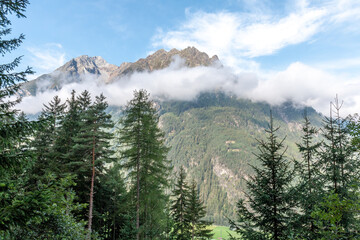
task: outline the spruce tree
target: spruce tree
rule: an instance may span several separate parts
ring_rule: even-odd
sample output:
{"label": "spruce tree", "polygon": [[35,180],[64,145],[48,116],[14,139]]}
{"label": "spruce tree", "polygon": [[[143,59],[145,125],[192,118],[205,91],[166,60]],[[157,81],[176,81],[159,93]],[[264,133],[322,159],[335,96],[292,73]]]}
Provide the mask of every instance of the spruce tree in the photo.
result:
{"label": "spruce tree", "polygon": [[60,123],[61,127],[59,130],[59,135],[55,142],[54,151],[57,152],[60,164],[63,166],[62,171],[63,176],[74,174],[76,170],[78,168],[71,163],[77,162],[77,156],[73,155],[72,149],[75,144],[74,139],[80,130],[80,109],[78,101],[76,97],[76,93],[74,90],[71,92],[71,96],[66,102],[67,107],[64,115]]}
{"label": "spruce tree", "polygon": [[[20,63],[22,57],[18,57],[9,63],[4,63],[0,64],[0,238],[2,238],[3,234],[10,233],[12,228],[18,226],[23,226],[30,217],[26,210],[34,206],[31,204],[26,205],[24,194],[25,187],[23,177],[33,160],[33,155],[27,144],[29,143],[29,137],[34,131],[36,124],[30,122],[25,118],[19,116],[19,111],[14,108],[21,100],[17,95],[22,83],[26,81],[26,76],[33,73],[29,67],[23,71],[16,72],[16,69]],[[11,17],[25,18],[24,12],[29,2],[26,0],[19,0],[15,1],[0,1],[0,52],[2,57],[19,47],[25,37],[22,33],[17,37],[6,39],[11,33]]]}
{"label": "spruce tree", "polygon": [[193,180],[190,186],[188,193],[188,198],[187,202],[188,202],[186,210],[186,217],[190,223],[190,228],[191,238],[192,240],[197,239],[209,239],[214,235],[210,232],[213,230],[209,229],[209,227],[212,223],[204,220],[203,218],[205,217],[206,213],[204,203],[200,200],[197,188],[197,183]]}
{"label": "spruce tree", "polygon": [[38,118],[39,123],[40,122],[41,126],[36,133],[31,145],[34,147],[36,155],[36,160],[31,173],[35,179],[40,179],[45,176],[46,176],[46,172],[55,174],[55,175],[59,176],[61,171],[62,166],[58,159],[59,155],[56,149],[56,142],[59,137],[59,131],[62,127],[60,123],[62,120],[66,106],[65,104],[62,104],[60,98],[56,95],[48,105],[44,105],[42,112]]}
{"label": "spruce tree", "polygon": [[[32,124],[27,121],[18,121],[18,110],[14,109],[14,106],[22,100],[18,96],[14,101],[12,97],[16,97],[22,83],[26,81],[26,76],[34,72],[28,67],[25,71],[15,72],[15,70],[20,63],[22,57],[18,57],[9,63],[0,64],[0,176],[4,176],[5,170],[8,171],[15,170],[23,164],[23,161],[27,161],[28,155],[19,145],[26,137],[32,129]],[[19,18],[23,18],[26,7],[29,3],[27,0],[21,0],[17,1],[0,1],[0,25],[1,29],[0,34],[0,52],[3,57],[7,53],[9,53],[19,47],[24,39],[24,35],[22,33],[18,38],[6,39],[6,36],[11,34],[11,28],[8,27],[12,24],[9,18],[12,14]]]}
{"label": "spruce tree", "polygon": [[279,141],[276,135],[276,131],[280,128],[274,128],[273,123],[272,115],[270,115],[270,120],[269,129],[265,130],[267,134],[267,140],[258,140],[259,144],[259,154],[255,154],[260,163],[260,167],[252,166],[255,173],[247,183],[248,192],[245,199],[241,199],[238,204],[238,217],[237,222],[230,221],[231,225],[245,239],[274,239],[272,240],[288,239],[289,231],[288,226],[291,220],[293,213],[293,200],[291,183],[293,179],[293,171],[290,169],[289,162],[284,155],[286,150],[283,145],[284,139]]}
{"label": "spruce tree", "polygon": [[[325,193],[324,200],[331,195],[337,197],[340,202],[347,201],[358,201],[358,197],[353,190],[359,183],[359,163],[357,154],[355,153],[355,149],[351,142],[348,130],[348,119],[340,117],[340,111],[342,104],[341,105],[336,97],[335,102],[330,104],[330,117],[325,117],[322,134],[325,139],[321,147],[321,151],[319,153],[319,158],[323,173],[322,174],[323,189]],[[356,222],[354,219],[357,213],[343,209],[341,220],[336,223],[338,228],[343,228],[345,233],[350,235],[353,230],[353,226]]]}
{"label": "spruce tree", "polygon": [[299,222],[296,222],[296,226],[294,226],[300,236],[306,239],[315,239],[316,236],[315,231],[314,220],[311,216],[316,204],[320,201],[322,196],[321,189],[322,187],[319,178],[320,172],[318,160],[316,154],[322,142],[314,143],[314,138],[318,131],[315,127],[312,127],[309,119],[305,111],[304,116],[304,123],[302,129],[303,133],[302,142],[297,144],[299,151],[302,155],[302,160],[297,163],[296,170],[299,175],[299,180],[297,186],[297,192],[296,196],[298,200],[301,211],[299,215]]}
{"label": "spruce tree", "polygon": [[188,208],[188,203],[189,189],[185,181],[186,175],[185,171],[183,167],[181,167],[176,181],[175,187],[172,194],[172,198],[173,198],[170,210],[171,210],[171,214],[173,221],[172,239],[183,240],[190,239],[191,235],[190,234],[190,220],[187,215],[189,213]]}
{"label": "spruce tree", "polygon": [[126,191],[124,180],[120,173],[120,165],[116,162],[111,166],[107,167],[104,174],[100,175],[99,184],[95,185],[94,206],[94,212],[93,229],[104,239],[112,240],[113,239],[133,239],[135,236],[135,230],[131,218],[129,219],[130,212],[129,211],[130,203],[129,205],[128,195]]}
{"label": "spruce tree", "polygon": [[[109,142],[112,136],[112,135],[108,130],[112,128],[113,124],[111,120],[111,116],[105,112],[108,105],[107,104],[103,95],[97,96],[94,104],[90,105],[91,101],[90,94],[85,90],[79,98],[79,105],[81,110],[79,132],[73,139],[75,144],[72,150],[73,157],[77,155],[78,161],[71,164],[78,166],[78,170],[75,172],[78,178],[77,183],[77,191],[81,197],[81,201],[89,202],[88,221],[88,227],[89,239],[92,231],[93,206],[94,184],[99,178],[95,179],[96,175],[101,175],[104,171],[104,164],[113,161],[111,157],[112,153]],[[88,189],[89,193],[84,192]]]}
{"label": "spruce tree", "polygon": [[136,214],[136,221],[137,239],[145,239],[158,237],[163,233],[166,226],[165,218],[165,210],[168,197],[165,193],[165,190],[168,186],[169,162],[166,158],[168,149],[164,144],[164,135],[158,126],[158,116],[154,107],[154,103],[149,99],[149,94],[144,90],[134,91],[134,97],[127,105],[124,111],[124,117],[120,120],[119,139],[121,148],[120,151],[123,161],[123,167],[128,173],[128,177],[131,182],[131,190],[134,207]]}

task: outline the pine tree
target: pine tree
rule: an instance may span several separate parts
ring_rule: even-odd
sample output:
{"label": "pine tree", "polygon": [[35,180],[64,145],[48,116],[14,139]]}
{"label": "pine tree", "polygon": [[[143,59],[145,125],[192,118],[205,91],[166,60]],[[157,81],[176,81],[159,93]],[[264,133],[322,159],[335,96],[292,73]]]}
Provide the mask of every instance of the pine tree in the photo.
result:
{"label": "pine tree", "polygon": [[182,240],[186,240],[191,237],[190,232],[190,220],[187,216],[189,190],[187,185],[185,181],[186,176],[185,171],[183,167],[181,167],[178,175],[174,190],[173,189],[172,199],[173,197],[172,204],[170,210],[171,210],[171,214],[174,224],[173,223],[172,237],[173,239]]}
{"label": "pine tree", "polygon": [[149,94],[144,90],[134,91],[134,98],[128,103],[124,112],[124,116],[120,122],[119,136],[119,141],[122,148],[120,151],[124,162],[123,167],[128,173],[128,177],[131,182],[134,205],[135,203],[137,239],[141,239],[154,238],[160,236],[164,231],[166,223],[164,222],[165,216],[165,209],[168,198],[164,192],[165,188],[168,186],[169,162],[166,158],[168,150],[164,144],[164,134],[158,127],[158,116],[154,107],[154,103],[149,99]]}
{"label": "pine tree", "polygon": [[[30,214],[24,216],[23,212],[34,205],[25,206],[24,191],[24,182],[22,178],[23,175],[29,167],[33,160],[32,153],[28,147],[29,137],[34,131],[36,124],[30,122],[25,118],[19,116],[19,111],[14,108],[22,99],[16,96],[21,86],[20,84],[26,81],[26,76],[33,73],[29,67],[23,71],[17,72],[15,70],[20,63],[22,57],[18,57],[9,63],[4,63],[0,65],[0,237],[4,234],[11,232],[12,227],[24,225]],[[19,18],[25,17],[24,13],[26,8],[29,3],[27,0],[19,0],[15,1],[0,1],[0,52],[3,57],[8,53],[20,46],[24,38],[23,34],[16,38],[6,39],[7,35],[11,35],[10,20],[11,16],[14,15]]]}
{"label": "pine tree", "polygon": [[99,184],[95,186],[94,205],[94,212],[93,229],[104,239],[112,240],[113,239],[133,239],[135,236],[135,231],[131,217],[129,220],[129,215],[133,213],[129,212],[130,206],[126,190],[124,181],[120,173],[120,165],[114,162],[113,166],[106,168],[104,174],[100,175]]}
{"label": "pine tree", "polygon": [[57,148],[55,144],[59,136],[59,132],[62,126],[59,124],[62,120],[66,106],[65,104],[61,104],[61,99],[56,95],[48,105],[44,105],[44,108],[38,119],[41,124],[41,128],[39,128],[35,135],[34,141],[32,141],[32,145],[35,149],[36,157],[36,161],[32,169],[32,174],[35,179],[40,179],[45,176],[46,176],[46,172],[56,174],[54,175],[60,176],[62,166],[58,159],[59,155],[55,148]]}
{"label": "pine tree", "polygon": [[190,186],[188,194],[188,198],[187,202],[188,202],[186,210],[186,217],[190,223],[191,228],[190,226],[191,238],[192,240],[197,239],[209,239],[214,235],[210,232],[213,231],[208,227],[213,223],[203,220],[206,214],[204,203],[200,200],[199,195],[197,189],[197,185],[195,181],[193,180]]}
{"label": "pine tree", "polygon": [[[320,162],[323,172],[322,176],[323,188],[325,192],[324,200],[331,195],[336,196],[340,202],[347,201],[354,201],[357,197],[353,190],[359,183],[359,172],[360,168],[357,154],[355,153],[355,149],[351,142],[348,132],[348,119],[341,118],[340,111],[342,104],[341,105],[336,97],[335,102],[330,104],[330,117],[326,118],[325,117],[322,135],[325,139],[321,147],[321,150],[319,154]],[[345,233],[350,234],[353,229],[354,220],[356,213],[344,209],[342,214],[341,220],[337,222],[339,228],[343,228]]]}
{"label": "pine tree", "polygon": [[80,130],[80,109],[78,101],[76,97],[76,92],[73,90],[70,98],[66,102],[67,107],[64,115],[60,123],[61,128],[59,130],[59,135],[55,142],[54,151],[57,152],[60,164],[63,166],[62,170],[62,176],[70,175],[74,173],[77,168],[71,164],[77,162],[77,156],[73,155],[72,149],[75,144],[74,139]]}
{"label": "pine tree", "polygon": [[[97,96],[94,104],[90,106],[91,102],[90,94],[85,90],[79,98],[79,105],[81,110],[79,132],[73,139],[75,144],[72,150],[73,156],[78,156],[78,161],[70,164],[76,165],[79,169],[75,172],[78,178],[77,185],[77,191],[81,197],[81,201],[87,202],[86,198],[89,196],[88,227],[88,238],[90,238],[92,230],[93,206],[94,185],[96,180],[95,175],[103,174],[104,170],[104,164],[113,161],[111,157],[112,153],[110,149],[109,141],[113,135],[107,131],[113,127],[110,115],[106,114],[107,104],[103,95]],[[89,189],[89,195],[84,192],[85,189]]]}
{"label": "pine tree", "polygon": [[274,239],[272,240],[288,239],[289,231],[288,227],[293,213],[292,204],[293,200],[291,183],[293,179],[293,171],[290,171],[289,162],[284,156],[286,150],[283,149],[283,143],[284,139],[280,141],[277,139],[276,132],[279,128],[274,128],[272,116],[270,116],[270,122],[269,129],[265,130],[267,134],[267,141],[258,140],[260,154],[255,154],[260,162],[260,167],[251,166],[255,172],[247,183],[248,192],[246,200],[241,199],[238,204],[238,222],[229,221],[234,229],[246,239]]}
{"label": "pine tree", "polygon": [[318,161],[316,157],[317,151],[321,144],[320,142],[316,143],[313,143],[314,135],[318,132],[316,128],[312,127],[310,121],[305,112],[304,117],[304,124],[302,128],[303,134],[301,144],[297,144],[299,151],[302,155],[302,159],[295,168],[299,174],[299,180],[297,186],[297,196],[301,212],[299,218],[299,222],[297,222],[295,227],[303,239],[316,239],[314,220],[311,216],[316,204],[321,200],[322,193],[321,192],[321,185],[318,178],[319,178],[320,171]]}
{"label": "pine tree", "polygon": [[[17,57],[10,63],[1,64],[0,67],[0,146],[0,176],[4,176],[4,170],[10,171],[10,168],[14,169],[22,165],[22,161],[25,161],[28,156],[19,145],[29,133],[32,129],[32,124],[27,121],[18,121],[18,110],[14,109],[14,106],[21,101],[21,97],[11,101],[10,97],[15,97],[21,87],[20,83],[26,82],[26,76],[34,72],[28,67],[25,71],[17,72],[13,72],[20,63],[22,57]],[[22,33],[18,38],[5,39],[6,35],[11,34],[11,28],[7,27],[12,24],[8,16],[13,14],[20,18],[25,17],[24,13],[26,8],[26,6],[30,3],[26,0],[18,1],[4,1],[0,2],[0,25],[1,29],[0,34],[0,52],[2,56],[10,52],[20,46],[25,37]]]}

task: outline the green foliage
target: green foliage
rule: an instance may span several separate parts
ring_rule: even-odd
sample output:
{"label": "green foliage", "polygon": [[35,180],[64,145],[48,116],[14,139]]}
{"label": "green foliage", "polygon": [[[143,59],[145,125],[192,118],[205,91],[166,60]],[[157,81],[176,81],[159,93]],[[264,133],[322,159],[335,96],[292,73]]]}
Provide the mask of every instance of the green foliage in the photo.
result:
{"label": "green foliage", "polygon": [[130,205],[130,200],[125,188],[124,181],[120,173],[121,169],[119,163],[114,163],[114,165],[105,170],[104,174],[100,176],[99,184],[95,187],[94,205],[95,203],[94,212],[94,219],[93,224],[94,228],[102,239],[135,239],[136,231],[134,227],[134,213],[129,211]]}
{"label": "green foliage", "polygon": [[[60,179],[55,180],[54,175],[43,172],[41,181],[31,181],[30,175],[35,161],[39,165],[44,164],[36,161],[40,158],[33,150],[30,137],[40,125],[37,123],[29,122],[23,114],[19,114],[15,107],[16,103],[20,102],[20,98],[11,101],[18,92],[22,82],[26,81],[25,76],[32,73],[30,67],[22,72],[13,72],[20,62],[20,56],[10,63],[1,65],[0,70],[0,184],[0,238],[5,239],[80,239],[84,237],[83,224],[76,221],[71,212],[81,207],[73,203],[74,193],[68,188],[74,184],[70,178]],[[18,17],[25,17],[23,13],[28,4],[26,0],[0,1],[0,22],[1,30],[0,51],[3,56],[18,47],[24,38],[24,35],[8,40],[3,38],[11,33],[9,15],[14,14]],[[43,142],[50,141],[47,145],[52,147],[53,141],[52,135],[43,136]],[[51,105],[46,112],[50,114],[43,118],[50,119],[56,123],[55,115],[50,111]],[[49,127],[48,131],[55,128],[50,128],[51,124],[41,122],[42,127]]]}
{"label": "green foliage", "polygon": [[305,111],[304,118],[304,123],[302,129],[303,133],[302,142],[297,145],[302,156],[301,160],[295,165],[298,176],[298,180],[296,188],[296,198],[300,209],[297,222],[296,220],[293,227],[295,230],[295,235],[300,236],[305,239],[315,239],[316,237],[314,221],[311,215],[314,210],[315,205],[322,199],[322,185],[319,180],[320,168],[319,162],[316,156],[321,143],[322,142],[314,143],[315,134],[318,132],[316,128],[311,125],[310,121]]}
{"label": "green foliage", "polygon": [[191,239],[204,239],[202,238],[208,239],[212,237],[213,235],[208,227],[213,223],[203,220],[206,214],[205,207],[203,203],[204,202],[199,199],[199,196],[197,188],[197,183],[193,180],[189,188],[188,194],[188,198],[187,202],[188,202],[186,210],[186,217],[191,225],[190,231],[191,237]]}
{"label": "green foliage", "polygon": [[[325,197],[323,201],[316,205],[315,209],[312,214],[312,216],[315,220],[315,224],[318,232],[320,236],[318,239],[324,240],[341,239],[360,239],[359,235],[360,231],[359,220],[360,205],[357,197],[355,201],[350,199],[341,199],[340,196],[333,191]],[[352,212],[356,214],[356,219],[354,219],[353,224],[350,228],[352,230],[345,229],[343,224],[344,214],[349,213],[347,212]]]}
{"label": "green foliage", "polygon": [[[264,139],[263,129],[268,126],[270,105],[237,98],[227,95],[223,96],[219,93],[209,94],[213,99],[207,98],[208,105],[199,105],[197,99],[190,102],[172,101],[159,103],[160,110],[163,114],[160,119],[161,127],[165,133],[166,145],[171,148],[167,157],[172,160],[175,168],[183,166],[187,171],[199,184],[201,196],[206,206],[207,215],[204,219],[225,225],[229,223],[226,217],[236,219],[236,201],[243,196],[246,188],[246,178],[255,173],[249,164],[259,166],[253,153],[258,145],[257,139]],[[292,109],[289,104],[285,106],[278,106],[274,111],[274,124],[281,126],[277,133],[281,138],[288,136],[283,143],[288,146],[287,155],[296,158],[300,157],[296,143],[301,139],[301,127],[300,123],[303,113],[303,109],[297,108]],[[313,109],[308,109],[308,117],[315,126],[320,126],[321,118]],[[185,106],[183,111],[177,110]],[[319,135],[314,138],[319,140]]]}
{"label": "green foliage", "polygon": [[291,218],[294,214],[293,192],[290,184],[294,178],[293,173],[289,166],[289,162],[284,156],[285,150],[283,148],[283,140],[279,141],[276,135],[276,131],[280,128],[274,128],[272,116],[271,115],[269,129],[266,130],[267,136],[267,141],[259,140],[259,145],[258,149],[260,153],[256,155],[262,167],[252,166],[256,174],[250,177],[250,179],[247,183],[248,189],[247,199],[238,201],[238,216],[237,223],[231,221],[231,226],[234,227],[239,234],[246,239],[288,239],[288,227],[291,222]]}
{"label": "green foliage", "polygon": [[14,186],[5,193],[2,193],[2,198],[10,201],[8,205],[0,215],[1,223],[5,224],[9,227],[3,231],[0,230],[0,236],[3,235],[5,239],[83,239],[85,235],[84,226],[86,222],[77,222],[71,212],[85,206],[74,204],[75,193],[69,187],[75,185],[71,178],[57,179],[52,175],[48,175],[43,178],[44,183],[38,183],[35,188],[29,189],[29,184],[24,182],[20,189]]}
{"label": "green foliage", "polygon": [[210,239],[213,235],[209,227],[211,224],[210,222],[203,220],[206,214],[205,207],[203,203],[200,199],[196,182],[193,180],[190,186],[186,183],[186,176],[184,168],[181,167],[179,171],[175,186],[171,196],[172,198],[171,205],[170,209],[173,222],[171,233],[171,239],[183,240],[190,239]]}
{"label": "green foliage", "polygon": [[[103,239],[121,238],[130,234],[129,221],[128,201],[124,183],[120,174],[119,166],[112,157],[113,152],[110,148],[109,140],[113,138],[109,130],[113,126],[110,115],[105,112],[107,105],[104,96],[99,95],[92,104],[89,92],[85,91],[77,98],[73,90],[71,98],[67,101],[66,108],[56,96],[39,117],[43,127],[38,130],[33,145],[37,157],[32,172],[30,184],[37,185],[49,172],[58,178],[65,176],[74,176],[75,185],[70,187],[76,192],[75,204],[89,204],[93,195],[93,214],[94,218],[91,222],[95,231],[92,231],[95,238],[100,234]],[[89,216],[90,208],[90,203],[88,208],[78,208],[73,210],[77,220],[82,222]],[[128,229],[124,233],[124,228]]]}
{"label": "green foliage", "polygon": [[[76,189],[79,194],[80,202],[84,203],[89,201],[89,194],[91,181],[93,154],[94,154],[95,171],[97,176],[103,174],[105,168],[105,164],[114,161],[110,156],[114,153],[110,148],[109,142],[112,137],[112,135],[109,131],[113,126],[110,115],[106,114],[105,110],[107,106],[104,96],[101,95],[97,97],[95,102],[92,105],[90,95],[86,90],[78,98],[79,114],[78,116],[79,120],[77,133],[72,137],[73,145],[69,154],[74,161],[68,163],[69,167],[72,171],[69,173],[77,175],[77,184]],[[100,179],[96,178],[96,182]]]}
{"label": "green foliage", "polygon": [[62,174],[74,173],[77,168],[72,163],[78,162],[77,156],[73,154],[73,147],[75,144],[74,138],[76,137],[80,130],[81,117],[80,116],[81,110],[80,112],[79,102],[76,97],[76,93],[73,89],[70,99],[67,99],[66,104],[67,102],[67,109],[63,117],[60,121],[59,134],[56,140],[54,148],[57,153],[59,161],[62,163]]}
{"label": "green foliage", "polygon": [[[33,155],[28,146],[30,136],[37,124],[30,122],[13,107],[22,100],[15,95],[20,87],[20,83],[25,82],[27,75],[33,73],[30,68],[20,72],[14,72],[20,62],[21,56],[8,63],[0,64],[0,236],[9,233],[10,229],[16,227],[23,227],[31,216],[30,212],[37,206],[36,199],[32,192],[27,192],[24,188],[24,175],[31,164],[33,160]],[[19,18],[25,17],[24,13],[29,1],[0,1],[0,52],[2,56],[19,47],[24,38],[22,34],[18,38],[6,39],[6,36],[11,34],[10,21],[11,16],[14,15]]]}
{"label": "green foliage", "polygon": [[173,224],[172,237],[173,239],[182,240],[186,240],[190,238],[190,227],[191,221],[188,217],[189,209],[189,203],[188,199],[189,195],[189,189],[187,184],[185,181],[186,176],[184,168],[181,167],[176,180],[175,187],[173,191],[171,196],[173,199],[171,202],[171,216],[173,220]]}
{"label": "green foliage", "polygon": [[124,111],[124,117],[120,120],[119,140],[121,147],[120,151],[123,161],[123,168],[127,171],[131,186],[131,197],[133,201],[136,214],[136,220],[137,238],[139,239],[160,237],[166,227],[166,216],[165,211],[168,198],[164,191],[168,186],[168,177],[170,169],[169,162],[166,157],[168,149],[164,144],[164,134],[158,127],[158,118],[153,102],[149,100],[149,94],[144,90],[134,91],[134,97],[127,105]]}
{"label": "green foliage", "polygon": [[34,140],[30,143],[36,152],[36,160],[32,168],[31,173],[34,181],[38,180],[45,176],[47,173],[51,173],[55,174],[60,175],[62,165],[58,160],[58,156],[55,142],[59,138],[59,134],[60,124],[59,124],[62,120],[66,106],[65,104],[61,104],[61,99],[56,95],[48,105],[44,105],[44,108],[38,119],[41,125],[34,135]]}
{"label": "green foliage", "polygon": [[[325,140],[319,153],[319,158],[322,171],[321,177],[323,189],[326,193],[324,197],[333,193],[337,194],[340,202],[344,200],[351,199],[353,195],[351,192],[351,187],[358,184],[360,165],[357,152],[355,154],[355,149],[351,143],[351,139],[349,137],[347,125],[348,120],[340,117],[340,106],[336,98],[335,104],[331,104],[331,114],[329,118],[325,118],[324,122],[323,133]],[[351,231],[350,225],[351,227],[354,217],[354,213],[343,208],[340,224],[344,229],[346,231]],[[336,116],[332,116],[334,112]]]}
{"label": "green foliage", "polygon": [[[4,176],[4,171],[21,171],[23,162],[27,160],[29,156],[23,146],[19,147],[19,144],[32,132],[33,124],[24,119],[18,119],[18,110],[14,109],[14,106],[22,100],[19,98],[14,99],[9,97],[16,97],[16,94],[20,87],[19,83],[26,82],[26,76],[33,73],[30,68],[20,72],[14,72],[16,68],[20,63],[21,57],[19,57],[14,59],[11,63],[0,64],[0,176]],[[4,1],[0,2],[0,25],[1,29],[0,34],[0,52],[2,56],[10,52],[20,46],[24,38],[23,34],[16,38],[6,39],[7,35],[11,34],[11,28],[8,27],[12,24],[8,17],[14,14],[17,18],[25,17],[24,13],[25,9],[28,4],[28,0],[21,0],[19,1]],[[2,182],[1,177],[0,182]]]}

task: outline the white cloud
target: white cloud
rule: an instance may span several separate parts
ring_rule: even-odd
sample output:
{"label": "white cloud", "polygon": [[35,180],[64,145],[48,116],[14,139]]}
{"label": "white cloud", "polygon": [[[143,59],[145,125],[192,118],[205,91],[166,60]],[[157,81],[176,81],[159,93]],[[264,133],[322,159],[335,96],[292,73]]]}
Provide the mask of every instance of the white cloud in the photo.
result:
{"label": "white cloud", "polygon": [[[22,102],[18,106],[23,112],[33,114],[41,111],[43,104],[49,102],[56,94],[64,100],[70,96],[72,89],[80,92],[87,90],[94,95],[98,95],[102,93],[106,96],[109,104],[119,106],[123,105],[132,98],[133,89],[146,89],[154,96],[159,96],[172,99],[185,100],[190,100],[196,97],[199,92],[215,89],[219,89],[225,87],[231,89],[231,81],[237,81],[236,76],[229,71],[229,69],[223,68],[204,67],[188,68],[184,66],[184,61],[179,58],[175,58],[169,68],[149,73],[147,72],[135,73],[129,77],[125,77],[117,80],[110,84],[104,84],[101,78],[88,74],[83,76],[81,82],[74,82],[69,84],[65,84],[60,91],[54,91],[38,92],[36,96],[24,97]],[[43,90],[44,88],[44,83],[40,83]],[[244,90],[247,86],[249,84],[244,84]],[[236,84],[240,86],[241,82]],[[62,76],[57,75],[58,78]],[[63,81],[66,82],[65,78]]]}
{"label": "white cloud", "polygon": [[48,103],[57,94],[64,100],[70,96],[73,88],[79,93],[87,89],[93,96],[102,93],[107,97],[107,101],[111,105],[121,106],[131,99],[134,89],[147,89],[151,95],[169,99],[184,100],[192,100],[201,92],[215,90],[221,90],[234,93],[239,97],[248,98],[258,101],[265,101],[276,105],[288,100],[305,105],[311,106],[325,114],[328,113],[329,103],[337,93],[345,102],[343,114],[356,113],[360,107],[360,98],[358,92],[360,79],[344,79],[339,80],[339,76],[309,66],[299,62],[289,65],[284,71],[269,73],[262,75],[250,72],[246,73],[234,74],[232,70],[228,68],[205,67],[189,68],[185,67],[182,59],[176,58],[169,68],[152,72],[143,72],[119,79],[110,84],[104,84],[100,79],[93,75],[84,75],[82,81],[64,85],[60,92],[50,91],[38,93],[36,97],[25,97],[18,107],[27,113],[35,113],[40,111],[44,103]]}
{"label": "white cloud", "polygon": [[291,4],[292,10],[281,16],[270,11],[261,10],[266,6],[262,6],[260,10],[246,12],[225,12],[225,11],[210,13],[200,11],[196,12],[186,11],[187,20],[177,28],[167,31],[159,29],[153,38],[152,43],[154,48],[163,47],[168,49],[173,48],[183,49],[189,46],[195,46],[200,50],[212,55],[217,54],[225,65],[232,67],[239,70],[248,70],[257,71],[260,65],[251,59],[260,56],[271,55],[288,46],[306,42],[313,42],[315,37],[319,33],[336,28],[352,31],[359,31],[358,26],[360,22],[360,1],[354,0],[338,0],[322,1],[318,2],[314,1],[299,0]]}
{"label": "white cloud", "polygon": [[360,2],[357,0],[336,0],[338,1],[333,1],[331,5],[334,13],[331,17],[332,20],[338,23],[344,22],[347,21],[356,21],[360,20]]}
{"label": "white cloud", "polygon": [[[327,14],[325,9],[305,8],[299,11],[279,19],[273,16],[267,16],[263,15],[227,12],[211,13],[200,12],[188,13],[188,20],[177,30],[166,32],[160,31],[154,36],[153,43],[153,47],[177,48],[181,49],[190,46],[194,46],[212,55],[217,53],[226,65],[243,69],[256,65],[249,58],[271,54],[286,46],[303,42],[310,39],[313,35],[317,33],[323,21],[323,16]],[[240,66],[245,62],[249,62],[249,66]],[[238,63],[233,59],[243,59]]]}
{"label": "white cloud", "polygon": [[354,113],[353,110],[360,107],[360,101],[357,101],[358,91],[360,88],[360,79],[346,79],[340,76],[328,73],[328,72],[298,62],[292,64],[285,70],[274,74],[261,82],[257,87],[247,94],[247,96],[255,100],[263,100],[275,104],[280,104],[287,100],[291,100],[295,102],[314,107],[317,110],[327,115],[329,111],[329,102],[332,101],[336,94],[338,94],[340,99],[343,99],[345,103],[343,111],[344,114]]}
{"label": "white cloud", "polygon": [[174,29],[167,31],[160,29],[153,38],[153,47],[176,48],[180,49],[190,46],[195,46],[200,50],[212,55],[217,54],[225,66],[229,66],[236,70],[237,74],[246,71],[255,76],[256,87],[248,88],[244,95],[238,86],[233,84],[231,89],[239,95],[251,98],[255,100],[264,100],[274,104],[277,104],[290,99],[297,102],[312,106],[327,115],[329,103],[337,93],[345,102],[345,113],[357,112],[360,107],[360,98],[358,94],[360,87],[360,76],[355,70],[360,63],[357,57],[346,59],[330,59],[326,62],[316,63],[312,66],[299,62],[289,62],[286,69],[276,72],[270,72],[261,68],[255,57],[271,55],[288,46],[306,42],[310,44],[316,41],[318,34],[335,30],[339,34],[343,31],[359,31],[360,17],[360,0],[338,0],[316,1],[299,0],[286,2],[290,6],[283,8],[288,12],[280,14],[270,9],[265,3],[257,10],[255,5],[247,4],[248,12],[216,12],[212,13],[200,12],[186,12],[187,18],[185,22]]}
{"label": "white cloud", "polygon": [[[194,68],[185,68],[181,59],[176,59],[169,68],[149,73],[148,72],[136,73],[131,76],[107,85],[103,84],[92,76],[87,75],[81,83],[73,83],[65,85],[61,91],[40,93],[37,97],[24,98],[21,108],[29,112],[35,112],[40,110],[43,103],[49,102],[56,93],[64,99],[70,95],[71,90],[75,89],[79,92],[87,89],[95,95],[102,93],[108,98],[108,102],[113,105],[122,105],[132,98],[133,89],[145,88],[154,96],[159,96],[182,100],[189,100],[194,98],[199,92],[217,89],[234,92],[240,97],[245,97],[260,101],[266,101],[272,104],[279,104],[287,100],[311,106],[327,115],[329,103],[337,93],[345,102],[344,113],[355,113],[360,109],[360,98],[358,94],[360,87],[360,76],[353,74],[338,74],[336,70],[355,68],[360,64],[359,58],[331,60],[311,66],[301,62],[289,63],[285,69],[277,72],[264,71],[253,58],[259,56],[270,55],[287,46],[304,42],[312,42],[317,34],[322,31],[329,31],[333,23],[337,27],[344,26],[348,27],[355,26],[359,23],[360,2],[353,0],[339,0],[319,1],[315,6],[313,1],[299,0],[292,5],[295,9],[283,16],[272,15],[270,11],[263,15],[263,10],[253,11],[249,13],[219,12],[215,13],[193,12],[186,10],[187,21],[176,29],[166,32],[160,28],[152,40],[154,47],[176,48],[182,49],[192,45],[211,55],[217,54],[227,68],[200,67]],[[61,46],[53,46],[49,49],[57,50],[58,55],[51,51],[44,50],[34,51],[34,55],[43,68],[57,67],[64,63],[65,56],[61,50]],[[267,7],[263,5],[261,9]]]}
{"label": "white cloud", "polygon": [[48,43],[43,46],[39,47],[31,47],[27,48],[30,54],[31,64],[36,72],[36,73],[35,77],[33,74],[32,78],[35,78],[42,74],[51,72],[65,63],[66,59],[66,55],[63,49],[61,44],[57,43]]}

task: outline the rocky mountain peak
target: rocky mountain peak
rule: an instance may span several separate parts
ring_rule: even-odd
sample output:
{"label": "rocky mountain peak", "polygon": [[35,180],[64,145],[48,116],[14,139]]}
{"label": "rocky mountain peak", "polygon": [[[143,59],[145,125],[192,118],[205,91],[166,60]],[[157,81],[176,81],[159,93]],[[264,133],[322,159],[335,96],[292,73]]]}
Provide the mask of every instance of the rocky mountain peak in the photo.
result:
{"label": "rocky mountain peak", "polygon": [[185,60],[185,66],[189,67],[206,66],[210,66],[215,64],[220,61],[216,55],[211,58],[205,53],[200,51],[194,47],[189,47],[183,50],[172,49],[168,51],[161,49],[146,57],[140,59],[136,62],[132,63],[124,63],[120,66],[115,75],[121,75],[130,74],[134,72],[152,71],[166,68],[170,65],[176,55],[180,56],[181,58]]}
{"label": "rocky mountain peak", "polygon": [[98,56],[92,57],[87,56],[89,55],[82,55],[71,60],[64,65],[57,69],[56,70],[56,71],[70,74],[71,76],[76,75],[87,73],[89,73],[99,75],[104,75],[104,74],[108,75],[114,70],[119,67],[115,65],[107,63],[102,57]]}
{"label": "rocky mountain peak", "polygon": [[147,58],[142,58],[135,62],[125,62],[118,66],[109,63],[99,56],[91,57],[87,55],[83,55],[72,59],[68,62],[54,71],[53,73],[45,74],[23,86],[25,91],[31,88],[30,94],[34,94],[37,90],[37,82],[49,82],[52,89],[60,89],[63,82],[80,81],[80,76],[84,74],[93,74],[102,78],[100,79],[106,83],[115,81],[125,75],[131,74],[135,72],[153,71],[163,69],[169,66],[174,61],[174,57],[177,55],[185,60],[185,66],[189,67],[206,66],[211,66],[220,62],[216,55],[210,58],[206,53],[200,51],[194,47],[188,47],[182,50],[172,49],[168,51],[161,49],[146,57]]}

